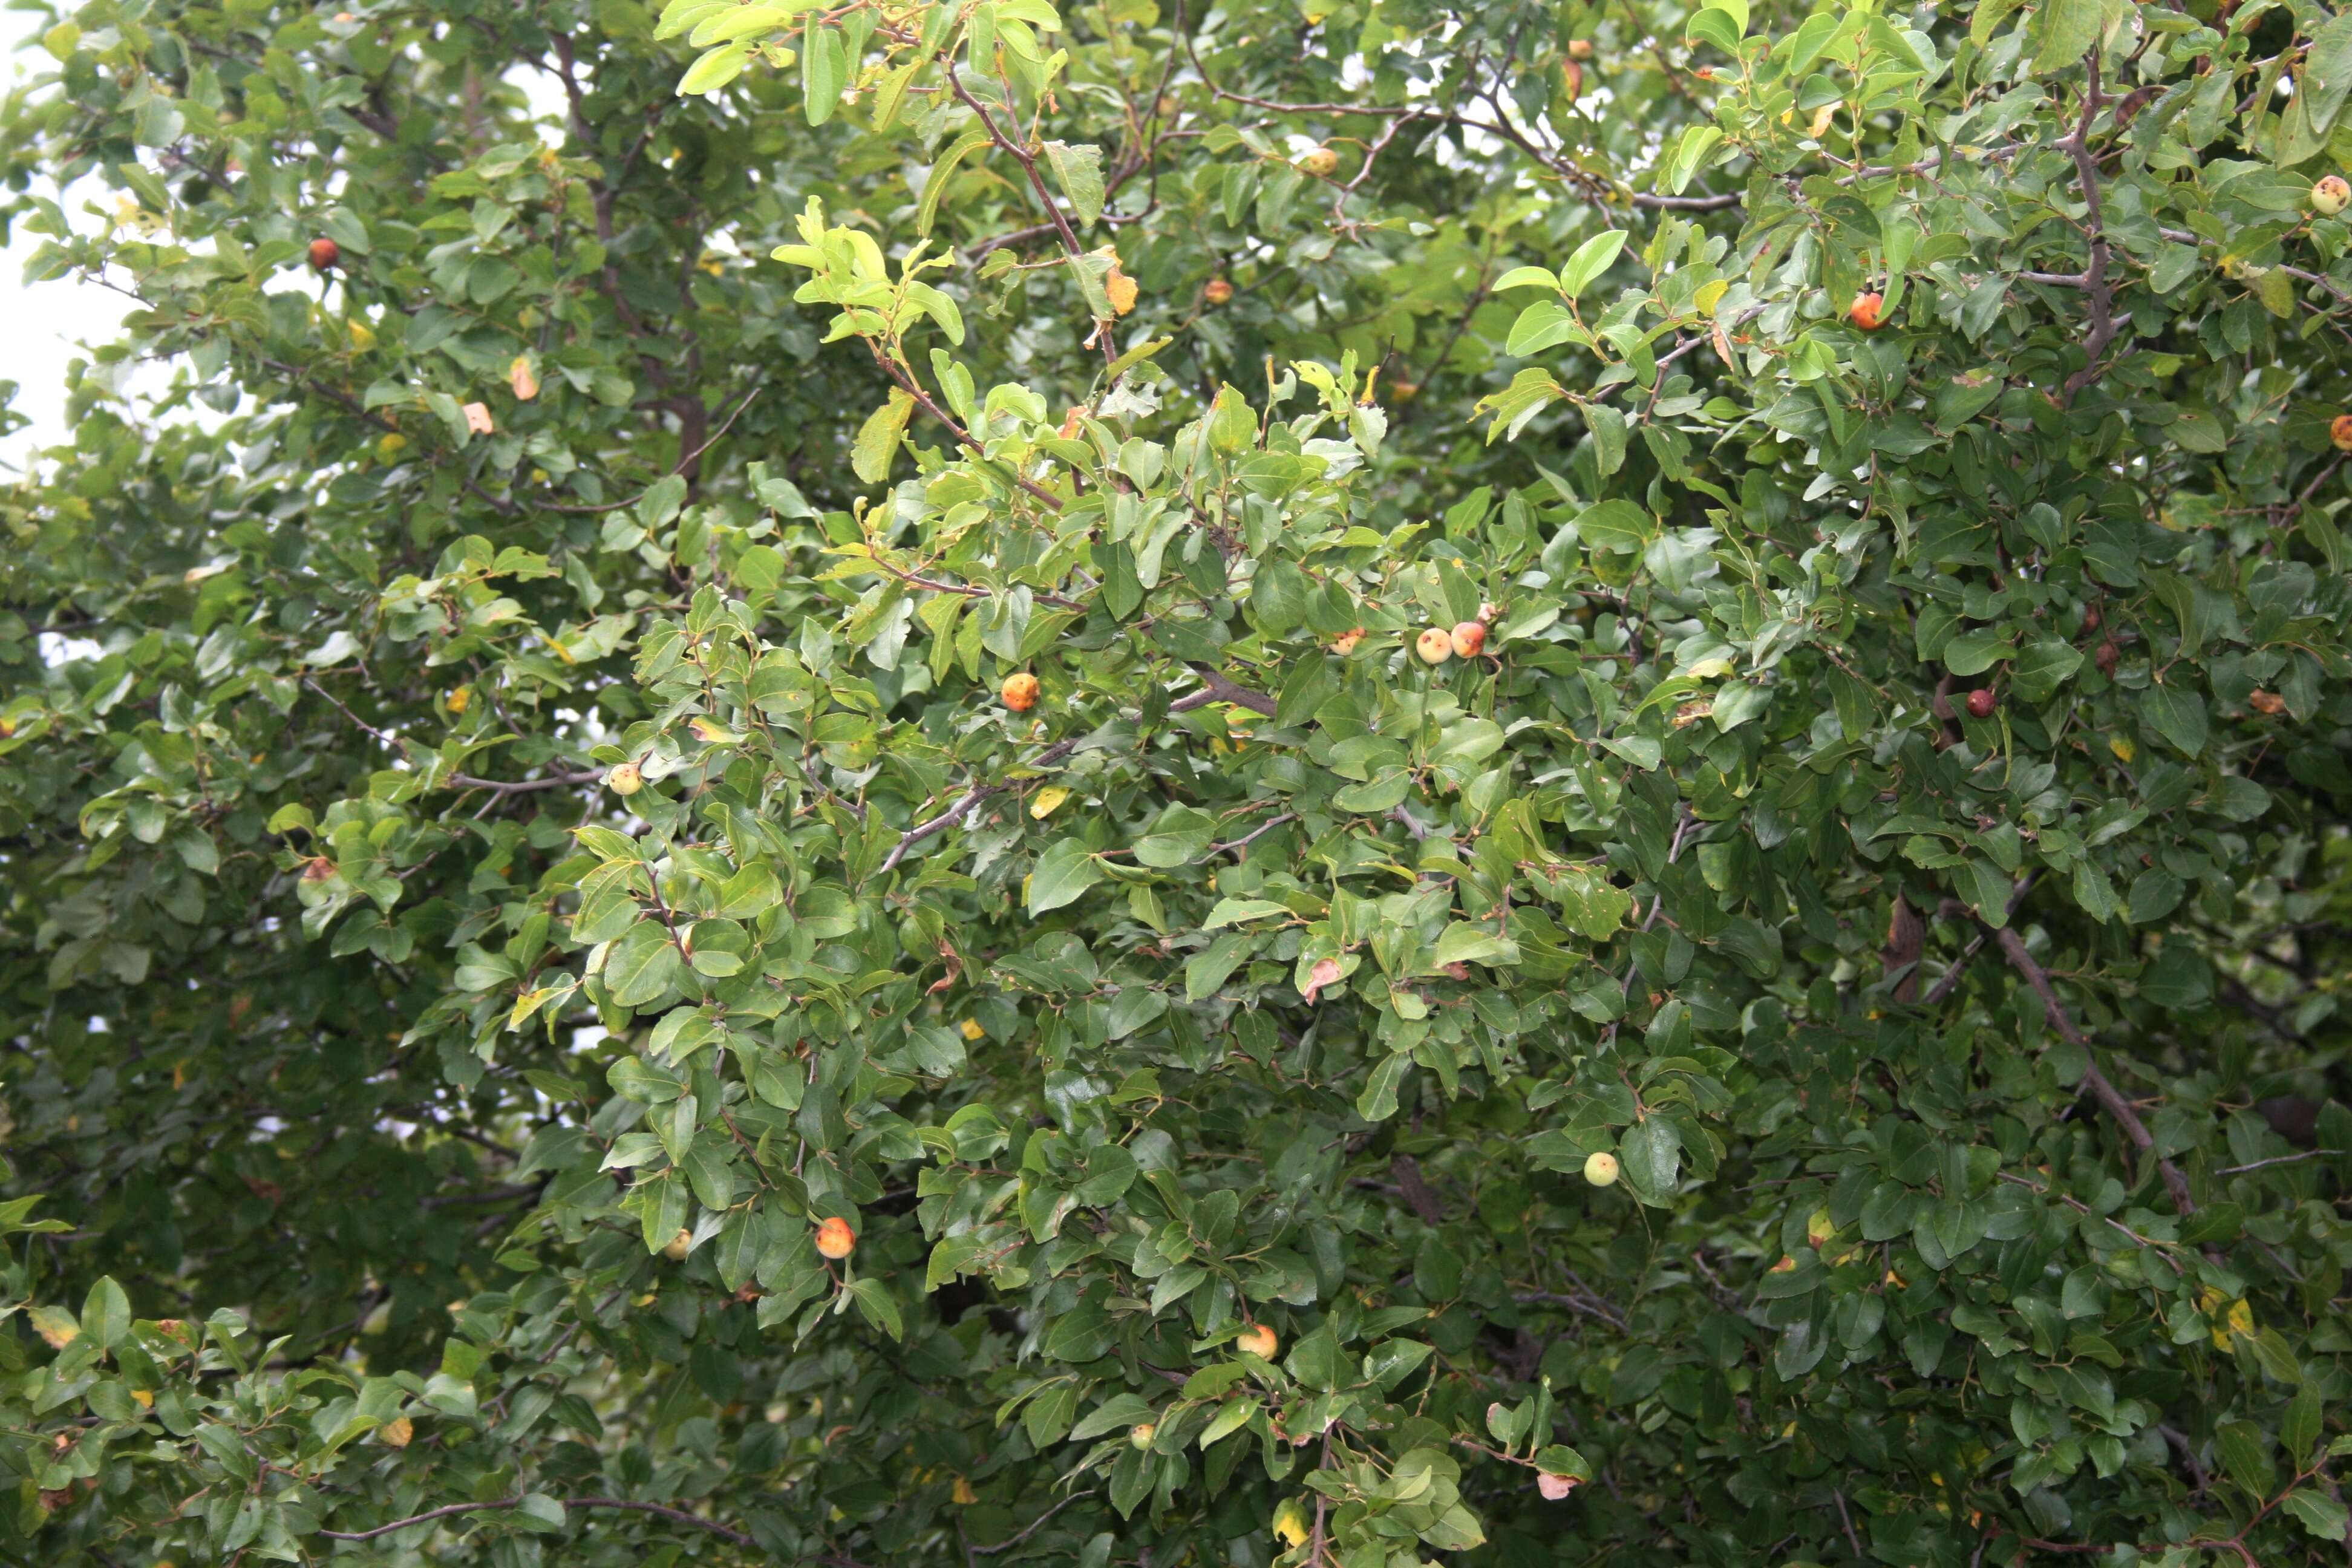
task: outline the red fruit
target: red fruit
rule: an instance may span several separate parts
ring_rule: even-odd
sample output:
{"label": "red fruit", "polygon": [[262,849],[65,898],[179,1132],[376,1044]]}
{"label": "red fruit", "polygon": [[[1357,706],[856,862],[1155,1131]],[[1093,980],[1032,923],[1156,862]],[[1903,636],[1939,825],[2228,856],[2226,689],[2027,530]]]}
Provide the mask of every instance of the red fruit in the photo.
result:
{"label": "red fruit", "polygon": [[1000,695],[1004,705],[1015,712],[1025,711],[1034,706],[1040,694],[1040,683],[1034,676],[1024,672],[1016,672],[1006,679],[1001,687]]}
{"label": "red fruit", "polygon": [[2338,451],[2352,452],[2352,414],[2337,416],[2332,422],[2330,427],[2331,443]]}
{"label": "red fruit", "polygon": [[1885,300],[1877,291],[1865,291],[1856,296],[1848,311],[1849,320],[1856,327],[1864,331],[1875,331],[1885,324]]}
{"label": "red fruit", "polygon": [[329,237],[321,237],[312,240],[308,247],[308,260],[314,269],[323,271],[334,268],[340,261],[340,248],[336,241]]}
{"label": "red fruit", "polygon": [[1457,657],[1465,658],[1475,658],[1482,651],[1487,640],[1488,631],[1485,622],[1474,619],[1460,622],[1452,628],[1449,639],[1452,651]]}
{"label": "red fruit", "polygon": [[1989,689],[1979,689],[1969,692],[1967,699],[1967,708],[1971,716],[1979,719],[1990,718],[1995,710],[1997,700],[1994,692]]}
{"label": "red fruit", "polygon": [[824,1219],[816,1229],[815,1248],[824,1258],[836,1261],[846,1258],[855,1247],[856,1237],[851,1226],[839,1216]]}

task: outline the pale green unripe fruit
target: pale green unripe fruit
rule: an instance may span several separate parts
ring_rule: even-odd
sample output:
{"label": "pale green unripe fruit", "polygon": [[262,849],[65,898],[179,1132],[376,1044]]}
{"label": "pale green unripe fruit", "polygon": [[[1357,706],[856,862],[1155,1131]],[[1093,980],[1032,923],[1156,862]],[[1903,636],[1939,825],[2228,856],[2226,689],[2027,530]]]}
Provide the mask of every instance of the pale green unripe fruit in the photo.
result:
{"label": "pale green unripe fruit", "polygon": [[606,783],[615,794],[625,798],[634,795],[643,788],[643,776],[637,764],[625,762],[614,767],[607,774]]}
{"label": "pale green unripe fruit", "polygon": [[1614,1184],[1619,1178],[1621,1168],[1619,1160],[1612,1154],[1603,1151],[1591,1153],[1584,1163],[1583,1173],[1586,1180],[1595,1186],[1605,1187]]}
{"label": "pale green unripe fruit", "polygon": [[2327,175],[2315,182],[2311,188],[2310,202],[2314,210],[2323,216],[2333,216],[2344,211],[2348,205],[2352,205],[2352,184],[2339,175]]}

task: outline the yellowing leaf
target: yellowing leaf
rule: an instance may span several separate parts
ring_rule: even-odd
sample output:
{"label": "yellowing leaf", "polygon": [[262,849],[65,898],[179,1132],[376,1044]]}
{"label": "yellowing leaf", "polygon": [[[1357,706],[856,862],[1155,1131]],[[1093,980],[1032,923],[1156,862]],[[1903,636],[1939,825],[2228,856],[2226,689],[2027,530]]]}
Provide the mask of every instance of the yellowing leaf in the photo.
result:
{"label": "yellowing leaf", "polygon": [[376,444],[376,451],[381,459],[390,461],[409,445],[407,438],[400,433],[393,432],[382,436]]}
{"label": "yellowing leaf", "polygon": [[508,376],[509,386],[518,400],[530,401],[538,395],[540,384],[528,355],[520,355],[514,359],[509,367]]}
{"label": "yellowing leaf", "polygon": [[33,1309],[30,1314],[30,1321],[36,1331],[52,1349],[62,1350],[79,1337],[80,1331],[79,1321],[70,1314],[56,1307],[45,1306]]}
{"label": "yellowing leaf", "polygon": [[1030,807],[1030,816],[1036,820],[1042,820],[1048,816],[1069,797],[1070,791],[1061,786],[1050,786],[1038,792]]}
{"label": "yellowing leaf", "polygon": [[961,1031],[963,1038],[968,1042],[976,1042],[982,1037],[984,1031],[982,1027],[976,1020],[968,1018],[961,1023]]}
{"label": "yellowing leaf", "polygon": [[698,716],[689,720],[688,728],[697,739],[707,744],[715,745],[737,744],[740,739],[737,734],[709,718]]}
{"label": "yellowing leaf", "polygon": [[404,1449],[413,1438],[414,1431],[412,1419],[404,1416],[396,1418],[379,1428],[377,1435],[380,1441],[387,1446]]}
{"label": "yellowing leaf", "polygon": [[348,331],[352,346],[355,351],[363,353],[373,349],[377,342],[377,335],[374,331],[366,321],[355,320],[348,322]]}
{"label": "yellowing leaf", "polygon": [[1104,280],[1105,291],[1116,313],[1123,317],[1133,310],[1138,300],[1139,289],[1136,281],[1123,272],[1118,261],[1114,259]]}
{"label": "yellowing leaf", "polygon": [[2136,747],[2128,738],[2117,736],[2110,739],[2108,743],[2110,751],[2120,761],[2129,764],[2136,757]]}
{"label": "yellowing leaf", "polygon": [[445,707],[454,715],[461,715],[467,710],[470,703],[471,691],[469,686],[459,686],[447,693],[445,699]]}
{"label": "yellowing leaf", "polygon": [[958,1474],[954,1479],[951,1488],[951,1500],[958,1505],[969,1505],[979,1501],[978,1496],[967,1478]]}
{"label": "yellowing leaf", "polygon": [[858,479],[867,483],[880,483],[886,479],[914,407],[914,399],[905,390],[893,388],[885,404],[877,409],[863,424],[853,446],[852,467]]}
{"label": "yellowing leaf", "polygon": [[1289,1548],[1297,1548],[1305,1544],[1308,1537],[1309,1528],[1305,1508],[1297,1499],[1288,1499],[1277,1507],[1272,1521],[1273,1532]]}
{"label": "yellowing leaf", "polygon": [[495,428],[488,405],[479,402],[471,402],[463,405],[461,411],[469,432],[479,434],[491,434]]}

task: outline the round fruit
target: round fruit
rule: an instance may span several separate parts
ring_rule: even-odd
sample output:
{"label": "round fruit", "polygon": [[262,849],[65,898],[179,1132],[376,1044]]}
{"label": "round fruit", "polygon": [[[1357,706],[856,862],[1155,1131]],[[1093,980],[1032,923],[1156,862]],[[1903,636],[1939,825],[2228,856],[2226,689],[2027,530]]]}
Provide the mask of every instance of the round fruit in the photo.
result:
{"label": "round fruit", "polygon": [[1616,1156],[1605,1151],[1598,1151],[1589,1155],[1583,1169],[1584,1177],[1590,1184],[1598,1187],[1605,1187],[1614,1184],[1619,1177],[1621,1170],[1620,1163]]}
{"label": "round fruit", "polygon": [[1594,54],[1594,46],[1589,39],[1571,39],[1565,47],[1569,59],[1579,61],[1591,60]]}
{"label": "round fruit", "polygon": [[837,1261],[849,1256],[856,1242],[856,1234],[846,1221],[837,1216],[825,1218],[818,1226],[815,1237],[816,1250],[825,1258]]}
{"label": "round fruit", "polygon": [[690,1252],[692,1241],[692,1232],[681,1227],[662,1248],[664,1256],[672,1261],[682,1261]]}
{"label": "round fruit", "polygon": [[1431,627],[1420,634],[1416,640],[1415,648],[1418,657],[1426,663],[1433,666],[1444,663],[1454,653],[1454,643],[1448,632],[1442,628]]}
{"label": "round fruit", "polygon": [[1539,1472],[1538,1478],[1538,1490],[1546,1500],[1558,1501],[1566,1499],[1579,1483],[1576,1478],[1549,1472]]}
{"label": "round fruit", "polygon": [[1864,331],[1875,331],[1885,324],[1885,303],[1883,296],[1875,291],[1864,291],[1856,296],[1848,310],[1848,318],[1854,326]]}
{"label": "round fruit", "polygon": [[2352,452],[2352,415],[2339,415],[2330,424],[2330,437],[2332,445],[2339,451]]}
{"label": "round fruit", "polygon": [[1244,1329],[1234,1342],[1237,1349],[1269,1362],[1276,1352],[1279,1342],[1277,1334],[1271,1327],[1262,1324],[1253,1324]]}
{"label": "round fruit", "polygon": [[1016,712],[1026,712],[1036,704],[1040,692],[1040,683],[1033,674],[1019,672],[1005,678],[999,693],[1005,707]]}
{"label": "round fruit", "polygon": [[615,794],[625,798],[634,795],[642,789],[644,782],[640,767],[633,762],[625,762],[609,770],[605,783]]}
{"label": "round fruit", "polygon": [[1327,177],[1335,172],[1339,163],[1338,154],[1331,148],[1318,146],[1299,157],[1297,166],[1310,176]]}
{"label": "round fruit", "polygon": [[1969,692],[1966,701],[1968,710],[1971,716],[1979,719],[1990,718],[1995,710],[1997,700],[1994,693],[1989,689],[1978,689]]}
{"label": "round fruit", "polygon": [[1150,1423],[1142,1423],[1132,1426],[1129,1435],[1130,1445],[1138,1450],[1150,1449],[1156,1434],[1156,1426]]}
{"label": "round fruit", "polygon": [[340,259],[340,248],[336,241],[329,237],[321,237],[312,240],[308,247],[309,264],[315,269],[322,271],[336,268]]}
{"label": "round fruit", "polygon": [[1488,631],[1485,622],[1474,619],[1458,623],[1451,630],[1449,641],[1452,651],[1457,658],[1471,658],[1479,655],[1487,642]]}
{"label": "round fruit", "polygon": [[1561,66],[1562,83],[1566,100],[1572,102],[1580,98],[1583,85],[1583,75],[1582,67],[1571,58]]}
{"label": "round fruit", "polygon": [[1212,306],[1223,305],[1234,298],[1234,289],[1228,279],[1214,277],[1205,284],[1202,291],[1205,301]]}
{"label": "round fruit", "polygon": [[2352,205],[2352,184],[2340,176],[2331,174],[2319,179],[2311,188],[2310,200],[2312,208],[2323,216],[2333,216],[2344,211],[2348,205]]}
{"label": "round fruit", "polygon": [[1365,634],[1364,628],[1358,626],[1336,639],[1332,645],[1332,651],[1342,657],[1351,654]]}

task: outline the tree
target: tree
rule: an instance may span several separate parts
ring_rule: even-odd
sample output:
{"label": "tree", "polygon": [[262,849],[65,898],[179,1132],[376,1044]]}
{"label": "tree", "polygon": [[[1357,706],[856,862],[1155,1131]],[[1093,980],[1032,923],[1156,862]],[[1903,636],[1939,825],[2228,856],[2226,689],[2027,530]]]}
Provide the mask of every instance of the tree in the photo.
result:
{"label": "tree", "polygon": [[[45,237],[36,270],[120,289],[136,309],[79,375],[73,437],[0,500],[0,810],[7,1326],[0,1334],[0,1552],[21,1563],[1119,1564],[2287,1563],[2347,1551],[2344,931],[2352,903],[2344,462],[2352,433],[2351,22],[2315,4],[1790,7],[1147,0],[371,6],[90,3],[45,34],[54,66],[6,101],[12,222]],[[172,390],[130,400],[124,373],[159,360]]]}

